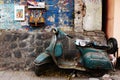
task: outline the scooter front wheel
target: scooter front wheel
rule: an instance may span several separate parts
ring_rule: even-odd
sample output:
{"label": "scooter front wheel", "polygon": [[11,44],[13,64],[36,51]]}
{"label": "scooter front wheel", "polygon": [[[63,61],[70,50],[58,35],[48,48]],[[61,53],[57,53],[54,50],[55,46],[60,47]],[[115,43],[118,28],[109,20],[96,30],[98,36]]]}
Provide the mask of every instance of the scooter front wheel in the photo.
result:
{"label": "scooter front wheel", "polygon": [[34,71],[37,76],[39,76],[45,73],[46,70],[48,69],[50,68],[48,68],[50,64],[46,63],[46,64],[39,65],[35,65],[34,70]]}

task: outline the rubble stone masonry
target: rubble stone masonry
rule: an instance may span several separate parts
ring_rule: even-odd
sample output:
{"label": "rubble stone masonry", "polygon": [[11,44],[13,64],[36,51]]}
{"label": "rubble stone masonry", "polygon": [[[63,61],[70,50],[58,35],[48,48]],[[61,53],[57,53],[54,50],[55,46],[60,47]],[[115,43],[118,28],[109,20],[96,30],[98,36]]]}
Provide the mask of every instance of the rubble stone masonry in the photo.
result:
{"label": "rubble stone masonry", "polygon": [[[0,34],[0,70],[32,70],[33,68],[33,61],[37,56],[39,54],[45,50],[45,48],[49,46],[51,38],[53,34],[49,32],[30,32],[14,31],[2,31]],[[106,44],[106,40],[103,32],[101,31],[93,31],[91,32],[76,33],[72,32],[66,32],[70,35],[75,37],[73,38],[90,38],[92,40],[96,41],[101,44]],[[64,47],[65,53],[68,50],[74,49],[72,45],[73,45],[75,44],[71,44],[70,40],[68,39],[63,38],[62,40],[61,38]]]}

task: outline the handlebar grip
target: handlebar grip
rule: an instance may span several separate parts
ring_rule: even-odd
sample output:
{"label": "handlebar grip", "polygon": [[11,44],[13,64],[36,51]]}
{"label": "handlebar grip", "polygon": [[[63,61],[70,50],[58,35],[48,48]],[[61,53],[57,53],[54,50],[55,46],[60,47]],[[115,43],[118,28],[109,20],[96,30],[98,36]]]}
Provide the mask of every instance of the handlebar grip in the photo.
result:
{"label": "handlebar grip", "polygon": [[66,35],[70,38],[74,38],[72,36],[68,35]]}

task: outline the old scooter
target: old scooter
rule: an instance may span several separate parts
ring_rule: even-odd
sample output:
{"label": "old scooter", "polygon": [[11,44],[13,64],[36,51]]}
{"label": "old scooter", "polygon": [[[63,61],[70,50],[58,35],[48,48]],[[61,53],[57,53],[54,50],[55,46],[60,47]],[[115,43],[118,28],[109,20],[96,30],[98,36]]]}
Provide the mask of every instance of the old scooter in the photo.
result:
{"label": "old scooter", "polygon": [[[34,60],[35,68],[35,74],[38,76],[42,74],[47,68],[49,63],[55,63],[59,68],[66,69],[71,69],[83,71],[91,71],[100,70],[100,72],[99,73],[106,70],[114,70],[115,67],[113,63],[112,64],[113,59],[116,59],[115,55],[118,49],[117,42],[118,41],[114,38],[111,38],[107,40],[107,45],[102,46],[97,44],[97,43],[92,41],[88,39],[86,40],[73,38],[73,37],[67,34],[58,28],[54,28],[51,30],[54,34],[51,41],[50,45],[48,46],[44,52],[40,53],[36,59]],[[64,51],[64,47],[62,41],[60,41],[64,38],[67,38],[72,39],[73,45],[75,46],[75,50],[70,50],[66,52]],[[112,54],[114,56],[111,58],[108,56]]]}

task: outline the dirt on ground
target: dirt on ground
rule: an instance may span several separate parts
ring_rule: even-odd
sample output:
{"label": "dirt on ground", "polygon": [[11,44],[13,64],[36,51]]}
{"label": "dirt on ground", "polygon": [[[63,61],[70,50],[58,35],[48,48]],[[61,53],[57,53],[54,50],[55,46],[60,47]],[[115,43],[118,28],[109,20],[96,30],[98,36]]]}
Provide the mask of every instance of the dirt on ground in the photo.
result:
{"label": "dirt on ground", "polygon": [[90,72],[82,71],[70,70],[66,69],[68,70],[64,69],[61,69],[59,68],[55,65],[51,65],[51,67],[49,67],[49,69],[44,72],[41,76],[44,76],[42,77],[46,76],[50,76],[51,78],[51,76],[58,77],[66,77],[66,78],[70,77],[85,78],[95,77],[96,78],[101,78],[105,75],[107,74],[108,75],[113,79],[111,80],[119,80],[120,78],[119,79],[120,73],[120,58],[119,61],[118,60],[116,68],[114,71],[110,70],[112,71],[107,71],[105,72],[104,70],[104,73],[100,74],[101,71],[96,70],[95,72]]}

